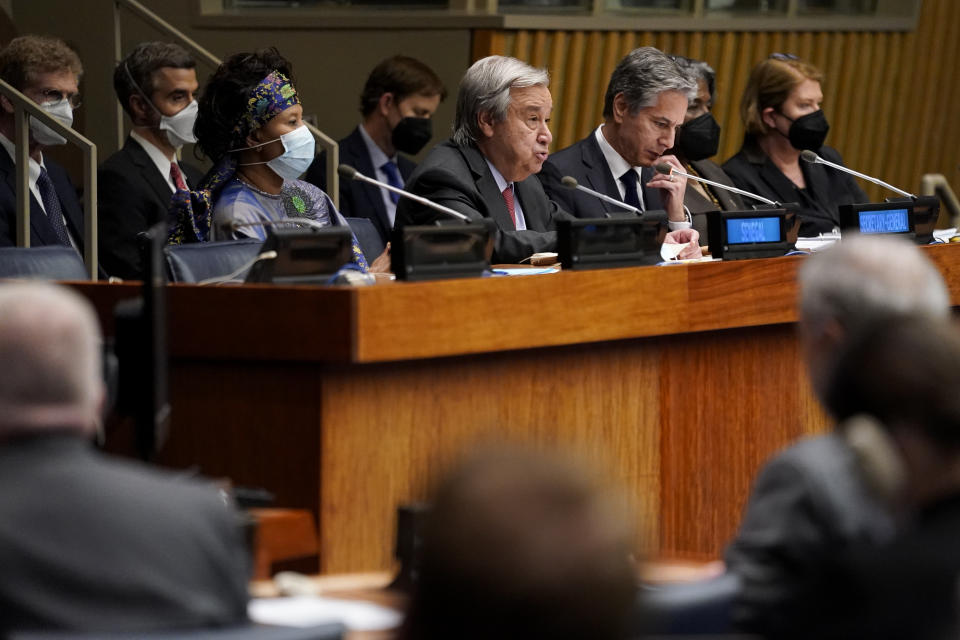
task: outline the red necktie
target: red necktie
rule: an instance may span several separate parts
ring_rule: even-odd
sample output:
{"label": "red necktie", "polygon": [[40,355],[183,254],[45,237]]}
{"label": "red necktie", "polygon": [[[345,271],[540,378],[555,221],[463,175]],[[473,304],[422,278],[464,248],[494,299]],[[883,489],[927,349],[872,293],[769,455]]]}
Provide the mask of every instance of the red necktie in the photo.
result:
{"label": "red necktie", "polygon": [[508,209],[510,216],[516,229],[516,218],[514,198],[513,188],[512,184],[506,187],[503,191],[502,194]]}
{"label": "red necktie", "polygon": [[185,191],[189,190],[186,184],[182,174],[176,162],[171,162],[170,172],[170,176],[175,186],[177,191]]}

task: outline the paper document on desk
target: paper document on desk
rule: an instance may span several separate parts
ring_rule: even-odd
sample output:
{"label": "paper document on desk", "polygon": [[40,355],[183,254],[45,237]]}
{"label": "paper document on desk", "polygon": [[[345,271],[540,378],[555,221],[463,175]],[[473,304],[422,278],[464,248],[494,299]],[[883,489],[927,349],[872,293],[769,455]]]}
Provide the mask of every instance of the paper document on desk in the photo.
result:
{"label": "paper document on desk", "polygon": [[367,602],[310,596],[296,596],[298,597],[253,599],[248,606],[248,614],[255,623],[300,627],[305,627],[339,621],[352,631],[369,631],[393,629],[401,624],[402,614],[396,610]]}

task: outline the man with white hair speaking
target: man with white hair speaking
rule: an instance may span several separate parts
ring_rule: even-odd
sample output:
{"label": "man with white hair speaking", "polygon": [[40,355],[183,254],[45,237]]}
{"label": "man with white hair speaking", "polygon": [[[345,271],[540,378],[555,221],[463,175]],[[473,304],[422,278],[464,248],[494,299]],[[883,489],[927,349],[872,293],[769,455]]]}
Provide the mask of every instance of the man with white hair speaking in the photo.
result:
{"label": "man with white hair speaking", "polygon": [[[497,226],[493,262],[516,263],[535,253],[556,251],[556,221],[572,217],[548,198],[536,176],[544,164],[552,138],[549,126],[553,106],[547,72],[510,57],[489,56],[474,63],[463,76],[458,92],[453,137],[433,149],[407,181],[406,188],[414,193],[463,213],[473,219],[491,218]],[[402,200],[397,207],[397,223],[401,225],[433,223],[440,216],[435,211],[411,200]],[[694,231],[684,230],[668,234],[668,242],[687,243]]]}
{"label": "man with white hair speaking", "polygon": [[99,327],[90,304],[69,290],[46,284],[0,284],[0,568],[0,637],[17,630],[62,629],[98,632],[124,632],[236,624],[246,621],[247,559],[237,518],[212,486],[98,454],[90,444],[103,404]]}

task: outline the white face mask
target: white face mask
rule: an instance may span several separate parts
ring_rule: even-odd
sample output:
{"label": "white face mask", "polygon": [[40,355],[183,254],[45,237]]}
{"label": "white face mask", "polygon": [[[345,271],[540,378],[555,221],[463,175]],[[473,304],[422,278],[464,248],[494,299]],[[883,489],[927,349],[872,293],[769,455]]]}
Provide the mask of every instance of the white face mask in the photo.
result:
{"label": "white face mask", "polygon": [[[32,116],[29,121],[29,126],[33,139],[42,146],[53,146],[66,144],[67,140],[49,127]],[[40,107],[67,127],[72,127],[73,121],[73,109],[68,99],[64,98],[59,101],[41,104]]]}
{"label": "white face mask", "polygon": [[284,153],[277,157],[265,162],[245,163],[239,166],[245,166],[257,164],[265,164],[279,176],[288,180],[295,180],[307,170],[314,159],[315,151],[315,139],[305,124],[296,129],[283,135],[279,138],[246,148],[233,150],[238,151],[256,148],[269,144],[277,140],[281,141],[284,147]]}
{"label": "white face mask", "polygon": [[173,116],[167,116],[162,114],[150,103],[156,112],[161,115],[159,129],[166,132],[168,140],[172,146],[179,149],[185,144],[197,142],[193,131],[198,112],[198,102],[194,99],[189,105]]}
{"label": "white face mask", "polygon": [[177,114],[170,116],[162,114],[136,83],[126,64],[123,66],[132,85],[140,96],[160,118],[158,128],[166,133],[168,141],[174,148],[179,149],[185,144],[197,142],[193,131],[198,112],[198,102],[194,100]]}

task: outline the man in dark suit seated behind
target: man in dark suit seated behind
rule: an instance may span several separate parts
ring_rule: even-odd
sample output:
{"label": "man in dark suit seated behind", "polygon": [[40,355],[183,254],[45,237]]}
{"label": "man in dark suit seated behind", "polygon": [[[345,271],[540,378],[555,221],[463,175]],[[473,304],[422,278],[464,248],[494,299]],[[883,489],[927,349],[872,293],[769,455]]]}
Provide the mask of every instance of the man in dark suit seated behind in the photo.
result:
{"label": "man in dark suit seated behind", "polygon": [[238,624],[246,621],[248,559],[237,516],[212,485],[100,454],[90,445],[104,400],[99,327],[92,306],[70,290],[49,284],[0,284],[0,456],[0,637],[14,630],[55,629],[97,632],[126,632]]}
{"label": "man in dark suit seated behind", "polygon": [[[510,57],[491,56],[475,62],[465,74],[459,88],[453,137],[434,148],[408,181],[407,189],[476,219],[490,218],[497,226],[492,262],[516,263],[534,253],[556,251],[556,221],[571,216],[548,198],[535,174],[544,166],[552,136],[549,127],[552,105],[548,73]],[[397,224],[428,224],[445,216],[408,199],[398,205]]]}
{"label": "man in dark suit seated behind", "polygon": [[[414,155],[420,152],[432,137],[431,117],[446,96],[446,89],[433,70],[414,58],[398,55],[384,60],[373,69],[366,82],[360,98],[360,108],[363,119],[351,134],[339,141],[340,163],[355,167],[360,173],[401,188],[417,165],[403,154]],[[368,183],[353,180],[340,182],[339,210],[345,217],[366,217],[371,219],[385,243],[389,240],[395,219],[398,196]],[[326,153],[317,157],[308,170],[304,179],[326,190]]]}
{"label": "man in dark suit seated behind", "polygon": [[137,235],[153,224],[167,219],[171,196],[175,191],[188,189],[197,184],[202,176],[199,170],[178,160],[178,153],[184,144],[196,142],[192,131],[198,109],[194,94],[198,88],[195,62],[188,52],[178,45],[160,42],[139,44],[114,70],[114,86],[117,97],[134,125],[122,149],[110,156],[100,167],[98,174],[98,222],[100,264],[109,275],[127,279],[142,278],[141,258]]}
{"label": "man in dark suit seated behind", "polygon": [[[565,209],[580,218],[601,217],[606,212],[624,214],[623,209],[582,192],[572,190],[562,185],[563,176],[571,176],[584,186],[644,210],[663,209],[667,211],[671,230],[690,230],[691,217],[684,207],[685,177],[657,174],[652,167],[663,161],[682,171],[682,167],[675,157],[663,154],[674,146],[675,133],[682,124],[689,100],[695,96],[695,83],[683,73],[674,60],[652,47],[643,47],[630,52],[615,68],[607,86],[603,113],[604,121],[584,139],[552,155],[539,176],[548,195]],[[699,257],[691,252],[686,257]]]}
{"label": "man in dark suit seated behind", "polygon": [[[66,126],[72,126],[73,111],[80,103],[78,85],[83,69],[78,55],[60,39],[44,36],[27,35],[15,38],[0,53],[0,77],[31,99]],[[30,195],[30,243],[32,247],[51,245],[72,246],[82,254],[84,225],[82,208],[75,188],[63,168],[43,156],[43,149],[48,146],[65,144],[66,140],[35,119],[30,118],[29,157],[28,171]],[[2,97],[0,104],[0,143],[4,149],[0,154],[0,246],[16,245],[17,227],[16,208],[15,125],[13,104]]]}

